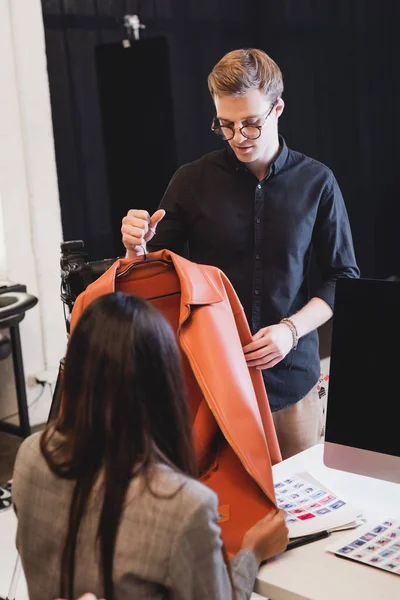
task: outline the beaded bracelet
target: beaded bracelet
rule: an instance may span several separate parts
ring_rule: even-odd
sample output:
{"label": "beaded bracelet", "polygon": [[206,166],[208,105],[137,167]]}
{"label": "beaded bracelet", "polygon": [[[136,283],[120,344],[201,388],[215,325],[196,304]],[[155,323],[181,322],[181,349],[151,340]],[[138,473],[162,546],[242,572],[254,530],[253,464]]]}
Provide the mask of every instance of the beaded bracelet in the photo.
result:
{"label": "beaded bracelet", "polygon": [[296,349],[297,347],[299,338],[297,329],[295,325],[291,319],[287,318],[283,318],[280,322],[286,324],[289,328],[292,334],[293,342],[292,349]]}

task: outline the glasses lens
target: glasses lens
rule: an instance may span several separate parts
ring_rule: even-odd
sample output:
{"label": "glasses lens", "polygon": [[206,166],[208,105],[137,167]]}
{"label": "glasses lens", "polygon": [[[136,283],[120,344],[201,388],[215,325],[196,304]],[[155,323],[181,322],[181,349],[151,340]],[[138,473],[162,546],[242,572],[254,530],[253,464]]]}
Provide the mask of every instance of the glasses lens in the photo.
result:
{"label": "glasses lens", "polygon": [[257,127],[247,126],[241,128],[242,135],[247,138],[250,139],[256,139],[260,136],[261,132]]}
{"label": "glasses lens", "polygon": [[233,132],[230,128],[217,126],[213,128],[214,133],[219,136],[219,137],[225,141],[232,139],[234,135]]}

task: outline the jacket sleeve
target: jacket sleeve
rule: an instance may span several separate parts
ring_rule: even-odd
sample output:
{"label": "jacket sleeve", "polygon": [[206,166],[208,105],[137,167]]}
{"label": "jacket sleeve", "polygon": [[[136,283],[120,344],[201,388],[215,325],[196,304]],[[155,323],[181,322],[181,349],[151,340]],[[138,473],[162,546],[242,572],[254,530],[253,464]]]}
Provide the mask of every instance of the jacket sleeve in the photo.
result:
{"label": "jacket sleeve", "polygon": [[148,251],[152,252],[165,249],[172,251],[179,255],[184,256],[187,254],[186,249],[186,245],[188,234],[187,230],[188,224],[185,218],[185,206],[189,198],[188,179],[185,166],[181,166],[173,176],[161,201],[159,208],[164,209],[166,213],[162,221],[158,224],[156,234],[148,245]]}
{"label": "jacket sleeve", "polygon": [[[171,548],[169,576],[169,584],[172,590],[174,600],[232,600],[232,590],[228,574],[222,555],[222,542],[218,525],[217,498],[214,494],[210,494],[192,514],[175,539]],[[258,569],[258,565],[254,554],[248,550],[241,550],[231,562],[232,573],[237,596],[237,600],[248,600],[252,594]]]}

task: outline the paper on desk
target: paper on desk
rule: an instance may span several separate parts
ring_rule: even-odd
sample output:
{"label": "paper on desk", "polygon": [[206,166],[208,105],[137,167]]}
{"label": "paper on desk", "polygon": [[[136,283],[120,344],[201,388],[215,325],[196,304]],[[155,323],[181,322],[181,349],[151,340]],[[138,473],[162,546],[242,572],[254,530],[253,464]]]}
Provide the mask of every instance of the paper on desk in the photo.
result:
{"label": "paper on desk", "polygon": [[372,566],[400,575],[400,520],[388,518],[372,523],[368,523],[359,528],[356,532],[348,533],[326,547],[326,550],[342,557],[346,558]]}
{"label": "paper on desk", "polygon": [[332,530],[355,527],[361,523],[362,511],[346,502],[306,472],[302,472],[293,475],[281,481],[277,481],[274,485],[278,507],[286,511],[287,517],[286,521],[289,531],[289,538],[299,537],[327,529]]}

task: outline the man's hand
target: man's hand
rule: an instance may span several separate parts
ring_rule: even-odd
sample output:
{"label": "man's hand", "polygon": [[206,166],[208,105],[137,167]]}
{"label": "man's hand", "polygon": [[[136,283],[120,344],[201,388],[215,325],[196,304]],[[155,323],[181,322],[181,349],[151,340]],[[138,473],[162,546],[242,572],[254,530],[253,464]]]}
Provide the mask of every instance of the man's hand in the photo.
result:
{"label": "man's hand", "polygon": [[260,329],[253,337],[253,341],[243,348],[246,360],[249,367],[256,367],[259,369],[267,369],[273,367],[283,359],[289,352],[292,348],[293,344],[293,336],[288,326],[282,323]]}
{"label": "man's hand", "polygon": [[155,234],[157,225],[165,215],[165,211],[161,209],[157,210],[151,217],[147,211],[131,209],[123,219],[121,228],[122,236],[122,241],[127,251],[127,257],[132,258],[140,255],[145,252],[145,244],[151,240]]}

